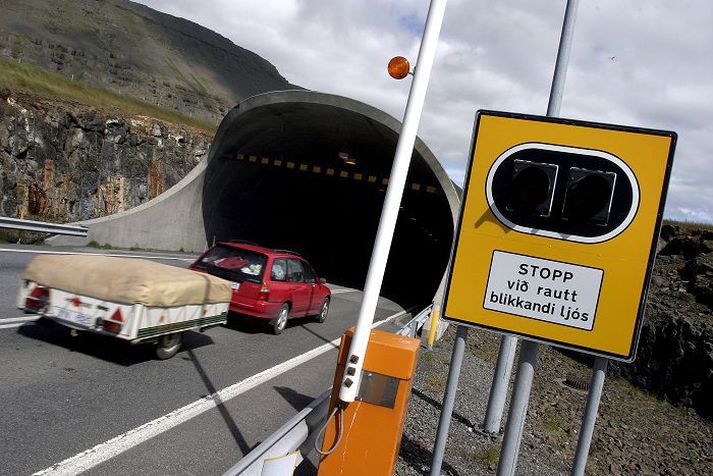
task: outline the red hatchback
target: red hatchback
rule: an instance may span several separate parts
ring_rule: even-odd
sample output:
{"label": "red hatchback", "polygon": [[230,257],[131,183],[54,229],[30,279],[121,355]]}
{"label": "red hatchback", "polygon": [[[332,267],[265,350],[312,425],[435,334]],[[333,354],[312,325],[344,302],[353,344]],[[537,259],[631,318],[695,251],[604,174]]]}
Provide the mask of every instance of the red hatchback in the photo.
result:
{"label": "red hatchback", "polygon": [[325,322],[329,309],[331,291],[325,285],[326,281],[317,275],[309,263],[296,253],[285,250],[272,249],[241,242],[220,242],[209,249],[191,265],[190,269],[208,273],[231,281],[233,287],[230,311],[263,319],[269,319],[273,332],[278,335],[283,331],[289,318],[307,316],[315,316],[319,322]]}

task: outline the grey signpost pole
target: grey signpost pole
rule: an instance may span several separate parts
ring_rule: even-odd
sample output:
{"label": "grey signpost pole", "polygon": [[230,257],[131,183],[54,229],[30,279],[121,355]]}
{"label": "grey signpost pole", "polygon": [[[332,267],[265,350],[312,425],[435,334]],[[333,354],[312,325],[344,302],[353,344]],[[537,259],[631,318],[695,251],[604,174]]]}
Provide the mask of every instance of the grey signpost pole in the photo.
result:
{"label": "grey signpost pole", "polygon": [[608,359],[601,357],[596,357],[594,364],[593,371],[590,383],[590,389],[587,400],[579,438],[575,455],[574,464],[571,473],[572,476],[583,476],[585,471],[587,461],[593,433],[600,403],[608,363]]}
{"label": "grey signpost pole", "polygon": [[440,476],[441,469],[452,415],[463,358],[468,330],[466,326],[459,325],[457,329],[447,381],[437,432],[433,453],[430,476]]}
{"label": "grey signpost pole", "polygon": [[[517,463],[517,459],[526,417],[534,374],[534,368],[536,364],[539,351],[539,344],[529,341],[522,341],[517,375],[502,446],[500,459],[497,471],[497,476],[514,476]],[[548,105],[547,116],[559,116],[561,103],[574,28],[574,22],[579,0],[568,0],[566,5],[563,24]]]}
{"label": "grey signpost pole", "polygon": [[496,475],[501,476],[514,476],[518,457],[519,449],[528,407],[534,373],[539,351],[539,344],[523,339],[520,349],[520,356],[516,378],[502,446],[500,458]]}
{"label": "grey signpost pole", "polygon": [[483,425],[483,429],[487,434],[495,435],[499,433],[504,409],[508,386],[513,365],[518,340],[515,336],[509,335],[503,335],[501,339],[498,357],[494,373]]}

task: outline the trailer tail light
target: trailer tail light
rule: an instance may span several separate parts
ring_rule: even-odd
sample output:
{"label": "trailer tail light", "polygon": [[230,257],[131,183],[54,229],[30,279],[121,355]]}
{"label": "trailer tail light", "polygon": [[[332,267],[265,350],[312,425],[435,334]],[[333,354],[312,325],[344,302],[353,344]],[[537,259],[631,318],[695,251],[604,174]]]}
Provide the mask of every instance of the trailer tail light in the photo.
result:
{"label": "trailer tail light", "polygon": [[263,283],[259,291],[258,296],[258,301],[268,301],[269,299],[269,294],[270,290],[267,284]]}
{"label": "trailer tail light", "polygon": [[117,309],[111,316],[110,318],[102,322],[102,326],[103,330],[108,332],[115,333],[120,333],[123,322],[123,316],[121,312],[121,309]]}
{"label": "trailer tail light", "polygon": [[38,312],[45,308],[49,302],[50,294],[49,288],[40,285],[36,285],[27,297],[25,301],[25,309]]}

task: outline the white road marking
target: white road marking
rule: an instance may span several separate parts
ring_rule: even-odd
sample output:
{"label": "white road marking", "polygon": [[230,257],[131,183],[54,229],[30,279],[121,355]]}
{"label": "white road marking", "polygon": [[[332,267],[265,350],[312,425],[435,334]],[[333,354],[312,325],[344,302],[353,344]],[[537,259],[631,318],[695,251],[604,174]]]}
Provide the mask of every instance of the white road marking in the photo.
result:
{"label": "white road marking", "polygon": [[[75,475],[88,470],[142,443],[169,430],[278,376],[302,364],[338,347],[341,337],[332,341],[247,378],[138,427],[128,431],[36,473],[33,475]],[[401,311],[375,323],[371,327],[375,328],[405,314],[407,311]]]}
{"label": "white road marking", "polygon": [[38,315],[30,315],[14,318],[0,318],[0,329],[5,329],[16,328],[35,321],[41,316]]}
{"label": "white road marking", "polygon": [[0,323],[10,323],[25,322],[37,320],[40,316],[41,315],[35,314],[27,314],[27,315],[14,318],[0,318]]}
{"label": "white road marking", "polygon": [[134,258],[153,259],[172,260],[176,260],[188,262],[192,262],[196,258],[182,258],[173,256],[151,255],[142,255],[114,253],[113,254],[105,253],[78,252],[68,251],[58,251],[38,250],[20,249],[0,248],[0,252],[24,253],[35,254],[67,255],[77,255],[100,256]]}
{"label": "white road marking", "polygon": [[359,292],[359,290],[353,289],[348,289],[343,288],[339,289],[331,290],[331,294],[334,295],[346,293],[357,292]]}
{"label": "white road marking", "polygon": [[0,329],[8,329],[20,327],[28,323],[14,323],[16,324],[12,324],[0,325]]}

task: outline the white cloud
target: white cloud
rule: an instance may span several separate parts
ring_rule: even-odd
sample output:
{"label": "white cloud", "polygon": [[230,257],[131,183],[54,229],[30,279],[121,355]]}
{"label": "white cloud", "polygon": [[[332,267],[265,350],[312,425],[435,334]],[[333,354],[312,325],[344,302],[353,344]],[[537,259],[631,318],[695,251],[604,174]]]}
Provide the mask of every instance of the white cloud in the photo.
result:
{"label": "white cloud", "polygon": [[[562,108],[562,116],[597,121],[673,130],[680,135],[667,205],[667,217],[713,222],[713,144],[713,54],[713,2],[702,0],[623,2],[616,0],[590,0],[580,4]],[[422,28],[428,8],[428,0],[238,0],[216,0],[197,2],[190,0],[142,0],[146,5],[202,24],[271,61],[288,80],[303,87],[343,95],[372,104],[401,119],[408,91],[408,81],[392,81],[384,71],[390,57],[400,53],[415,62]],[[419,134],[431,148],[454,180],[462,182],[475,110],[485,108],[545,114],[565,2],[449,0]]]}

